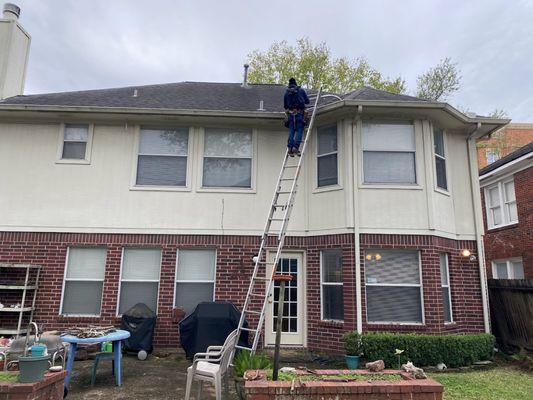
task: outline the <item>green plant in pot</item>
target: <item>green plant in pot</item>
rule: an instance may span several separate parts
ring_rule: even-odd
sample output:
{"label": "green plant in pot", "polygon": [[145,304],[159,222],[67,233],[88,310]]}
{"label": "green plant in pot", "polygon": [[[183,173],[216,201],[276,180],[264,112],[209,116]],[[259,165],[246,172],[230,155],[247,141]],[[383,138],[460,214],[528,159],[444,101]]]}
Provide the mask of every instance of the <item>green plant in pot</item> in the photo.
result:
{"label": "green plant in pot", "polygon": [[244,373],[248,370],[257,370],[270,369],[272,366],[270,359],[266,355],[258,354],[252,354],[248,351],[239,351],[235,356],[233,362],[233,367],[236,391],[240,399],[245,399],[244,388]]}
{"label": "green plant in pot", "polygon": [[346,353],[345,358],[348,369],[358,369],[360,362],[360,358],[362,354],[362,337],[359,333],[355,332],[347,332],[343,337],[345,349]]}

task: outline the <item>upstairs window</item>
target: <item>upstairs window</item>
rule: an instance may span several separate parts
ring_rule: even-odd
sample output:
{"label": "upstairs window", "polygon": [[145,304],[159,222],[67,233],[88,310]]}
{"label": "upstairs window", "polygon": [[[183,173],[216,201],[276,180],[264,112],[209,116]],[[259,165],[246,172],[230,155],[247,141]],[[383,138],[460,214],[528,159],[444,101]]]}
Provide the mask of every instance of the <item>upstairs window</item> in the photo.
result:
{"label": "upstairs window", "polygon": [[447,179],[446,172],[446,161],[444,145],[444,133],[442,129],[435,128],[433,132],[434,134],[434,152],[435,158],[436,180],[437,187],[446,190],[448,189]]}
{"label": "upstairs window", "polygon": [[393,122],[395,123],[383,122],[378,123],[372,122],[363,122],[362,131],[363,165],[364,183],[375,184],[416,184],[415,151],[415,143],[414,124],[407,122]]}
{"label": "upstairs window", "polygon": [[334,185],[338,184],[338,161],[337,138],[337,124],[317,128],[317,186],[322,187]]}
{"label": "upstairs window", "polygon": [[61,158],[63,160],[86,160],[87,147],[89,136],[89,125],[81,124],[66,124],[64,130],[63,142]]}
{"label": "upstairs window", "polygon": [[525,279],[522,258],[513,258],[515,259],[501,260],[492,262],[493,274],[494,279]]}
{"label": "upstairs window", "polygon": [[203,176],[203,187],[212,187],[247,188],[251,188],[252,155],[253,151],[252,140],[252,131],[245,129],[219,129],[209,128],[205,130],[204,143]]}
{"label": "upstairs window", "polygon": [[506,180],[487,187],[485,190],[485,194],[487,218],[489,228],[495,228],[512,224],[517,223],[518,221],[517,207],[515,193],[514,179],[512,177],[510,180]]}
{"label": "upstairs window", "polygon": [[136,182],[137,185],[146,186],[170,186],[181,187],[186,186],[187,170],[188,144],[189,128],[171,128],[167,129],[149,128],[142,128],[140,132]]}
{"label": "upstairs window", "polygon": [[325,250],[321,252],[321,287],[322,309],[322,320],[336,320],[341,321],[344,319],[343,306],[343,283],[341,250],[336,249],[334,250]]}

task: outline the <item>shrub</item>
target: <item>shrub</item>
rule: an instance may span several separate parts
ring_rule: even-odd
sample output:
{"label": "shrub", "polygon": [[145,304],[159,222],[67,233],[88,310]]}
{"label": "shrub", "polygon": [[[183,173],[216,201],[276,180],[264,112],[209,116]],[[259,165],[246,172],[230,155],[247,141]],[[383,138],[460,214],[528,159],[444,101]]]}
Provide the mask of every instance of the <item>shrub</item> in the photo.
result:
{"label": "shrub", "polygon": [[343,337],[345,350],[347,355],[352,356],[360,356],[362,353],[362,346],[361,335],[356,332],[347,332]]}
{"label": "shrub", "polygon": [[242,378],[247,370],[270,369],[271,367],[271,363],[269,359],[266,355],[256,354],[252,355],[250,351],[239,351],[234,358],[233,363],[235,376]]}
{"label": "shrub", "polygon": [[[448,367],[457,367],[470,365],[477,361],[486,360],[492,357],[495,341],[494,335],[486,334],[467,334],[431,335],[384,333],[368,333],[361,336],[361,349],[366,359],[371,361],[382,359],[388,368],[398,368],[398,357],[395,353],[395,349],[401,349],[405,350],[401,356],[401,362],[411,361],[417,366],[435,365],[441,362],[445,363]],[[344,337],[351,337],[351,332]]]}

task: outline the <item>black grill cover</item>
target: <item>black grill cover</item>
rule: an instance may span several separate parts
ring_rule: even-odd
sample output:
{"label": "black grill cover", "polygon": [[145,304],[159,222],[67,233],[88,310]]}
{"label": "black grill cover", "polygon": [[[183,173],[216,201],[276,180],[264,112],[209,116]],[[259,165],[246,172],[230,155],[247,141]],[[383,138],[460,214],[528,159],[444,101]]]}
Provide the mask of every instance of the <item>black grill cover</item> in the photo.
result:
{"label": "black grill cover", "polygon": [[[238,327],[239,320],[241,315],[237,308],[230,302],[222,301],[218,302],[203,302],[197,305],[194,311],[183,320],[179,324],[180,339],[182,347],[186,354],[187,358],[192,358],[197,352],[205,352],[208,346],[217,345],[222,345],[229,334]],[[239,345],[248,346],[248,332],[243,331],[239,340]],[[245,321],[245,328],[247,324]]]}
{"label": "black grill cover", "polygon": [[131,335],[129,338],[124,341],[124,349],[127,351],[132,351],[137,352],[141,350],[151,353],[153,349],[153,336],[156,324],[156,315],[148,306],[143,303],[138,303],[122,315],[121,325],[121,329],[129,331]]}

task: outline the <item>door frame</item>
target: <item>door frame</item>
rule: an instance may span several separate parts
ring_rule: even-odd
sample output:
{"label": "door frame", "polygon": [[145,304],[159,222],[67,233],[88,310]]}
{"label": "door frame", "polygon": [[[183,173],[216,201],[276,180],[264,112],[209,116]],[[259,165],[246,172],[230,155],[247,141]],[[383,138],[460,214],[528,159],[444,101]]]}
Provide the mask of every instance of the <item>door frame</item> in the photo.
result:
{"label": "door frame", "polygon": [[[307,254],[304,249],[289,249],[287,250],[283,250],[281,254],[281,258],[293,255],[297,255],[301,257],[301,262],[299,274],[302,278],[301,298],[302,302],[301,308],[302,312],[301,319],[301,326],[302,332],[301,336],[302,340],[302,344],[281,344],[281,347],[292,348],[307,348],[307,329],[308,325],[307,320]],[[270,343],[267,328],[269,326],[273,323],[272,318],[271,306],[267,305],[266,310],[265,321],[263,329],[264,339],[264,347],[268,348],[274,347],[274,342]],[[275,257],[276,251],[269,251],[266,255],[267,257]]]}

